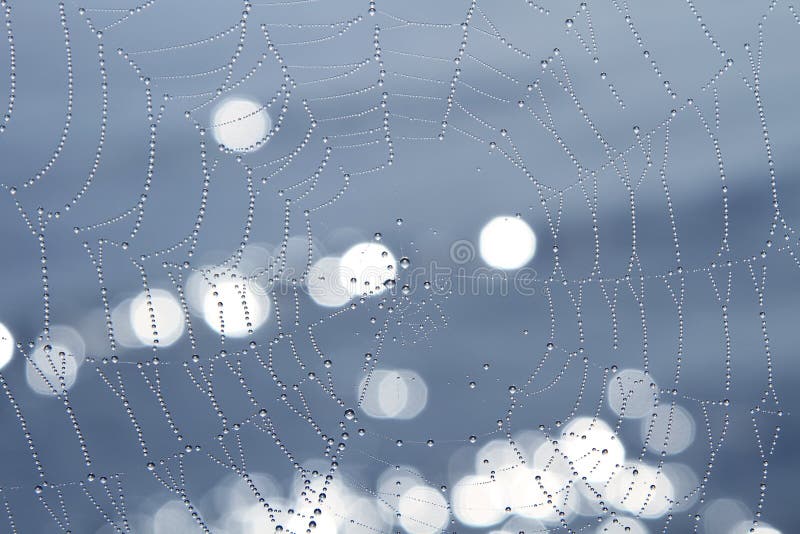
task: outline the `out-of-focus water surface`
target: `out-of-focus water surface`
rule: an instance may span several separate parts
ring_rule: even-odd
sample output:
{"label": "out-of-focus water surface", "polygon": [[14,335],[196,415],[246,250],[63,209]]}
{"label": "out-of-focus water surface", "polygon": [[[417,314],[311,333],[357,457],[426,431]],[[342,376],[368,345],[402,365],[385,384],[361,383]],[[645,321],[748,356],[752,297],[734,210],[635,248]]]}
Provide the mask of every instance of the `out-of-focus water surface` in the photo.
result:
{"label": "out-of-focus water surface", "polygon": [[303,0],[238,2],[3,2],[6,37],[0,45],[0,210],[3,252],[0,309],[0,531],[96,533],[437,532],[670,532],[790,534],[800,525],[790,504],[798,482],[798,285],[800,9],[786,2],[471,1],[389,2]]}

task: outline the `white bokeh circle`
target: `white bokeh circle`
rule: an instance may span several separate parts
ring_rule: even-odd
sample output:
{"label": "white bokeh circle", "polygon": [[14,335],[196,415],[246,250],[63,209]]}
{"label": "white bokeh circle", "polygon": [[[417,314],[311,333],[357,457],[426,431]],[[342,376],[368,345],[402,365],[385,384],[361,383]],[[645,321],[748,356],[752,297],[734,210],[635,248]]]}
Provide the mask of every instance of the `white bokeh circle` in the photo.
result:
{"label": "white bokeh circle", "polygon": [[534,256],[536,249],[536,237],[530,226],[522,218],[511,216],[498,216],[489,221],[480,232],[480,254],[484,261],[489,265],[498,269],[511,270],[520,268],[527,264]]}
{"label": "white bokeh circle", "polygon": [[232,337],[246,337],[265,323],[269,317],[271,306],[269,299],[265,296],[252,291],[246,279],[239,277],[226,277],[215,281],[215,286],[207,288],[203,301],[202,312],[205,321],[214,331]]}
{"label": "white bokeh circle", "polygon": [[340,271],[340,259],[336,257],[323,257],[312,265],[306,279],[306,286],[310,297],[319,305],[327,307],[339,307],[347,303],[351,298],[351,294],[341,280]]}
{"label": "white bokeh circle", "polygon": [[664,471],[642,462],[633,462],[616,471],[607,484],[605,498],[612,506],[620,510],[631,513],[643,518],[657,518],[667,514],[676,498],[674,487]]}
{"label": "white bokeh circle", "polygon": [[215,138],[218,143],[228,149],[239,152],[247,152],[259,148],[265,139],[272,125],[272,121],[265,107],[258,102],[247,98],[236,97],[224,100],[213,111],[211,129]]}
{"label": "white bokeh circle", "polygon": [[399,517],[399,522],[403,529],[410,534],[434,534],[442,531],[448,523],[449,517],[449,511],[447,501],[439,491],[427,485],[417,485],[410,488],[401,494],[398,507]]}
{"label": "white bokeh circle", "polygon": [[[184,331],[184,314],[180,302],[168,291],[161,289],[151,289],[149,303],[147,293],[143,291],[130,302],[130,311],[129,316],[130,326],[135,336],[142,345],[151,345],[155,343],[163,347],[173,344],[181,337]],[[155,324],[155,336],[153,324]]]}
{"label": "white bokeh circle", "polygon": [[641,435],[648,449],[656,453],[664,453],[670,455],[679,454],[688,448],[695,439],[695,423],[690,413],[682,406],[670,404],[659,404],[650,416],[643,418],[641,425]]}
{"label": "white bokeh circle", "polygon": [[340,283],[348,290],[351,296],[370,295],[377,295],[386,290],[386,282],[396,278],[397,264],[395,257],[389,249],[382,244],[370,242],[363,242],[352,247],[345,252],[340,259],[339,270]]}
{"label": "white bokeh circle", "polygon": [[9,330],[4,324],[0,323],[0,369],[6,366],[12,359],[15,347],[15,342],[13,336]]}
{"label": "white bokeh circle", "polygon": [[644,371],[636,369],[626,369],[618,372],[609,378],[608,389],[608,402],[610,407],[617,415],[627,418],[640,418],[652,413],[656,405],[657,386],[651,376]]}
{"label": "white bokeh circle", "polygon": [[625,449],[620,439],[607,423],[599,419],[587,417],[578,417],[568,423],[562,431],[561,437],[557,442],[549,441],[542,443],[534,454],[534,465],[540,468],[557,471],[567,476],[574,471],[587,481],[600,483],[608,480],[625,460]]}
{"label": "white bokeh circle", "polygon": [[458,480],[452,489],[451,496],[451,502],[452,512],[459,521],[471,527],[487,527],[498,523],[506,517],[505,506],[506,508],[505,493],[500,484],[493,482],[488,476],[468,475]]}
{"label": "white bokeh circle", "polygon": [[361,380],[358,389],[358,393],[361,397],[361,403],[360,408],[369,416],[375,418],[398,419],[411,419],[420,414],[427,404],[428,394],[428,388],[423,378],[416,372],[404,369],[384,370],[379,369],[372,372],[370,376]]}

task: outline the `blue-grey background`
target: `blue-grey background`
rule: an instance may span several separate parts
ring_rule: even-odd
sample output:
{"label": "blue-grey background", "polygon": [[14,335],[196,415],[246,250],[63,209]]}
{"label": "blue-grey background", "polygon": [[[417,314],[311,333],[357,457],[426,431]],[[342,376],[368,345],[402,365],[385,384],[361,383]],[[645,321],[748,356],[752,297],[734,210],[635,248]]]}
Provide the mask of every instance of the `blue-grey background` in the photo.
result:
{"label": "blue-grey background", "polygon": [[[258,72],[222,94],[269,101],[291,75],[291,96],[279,134],[242,160],[253,167],[282,156],[300,145],[311,123],[303,99],[317,121],[307,145],[283,172],[259,183],[273,168],[253,171],[258,190],[250,241],[277,246],[284,237],[285,202],[322,162],[326,145],[334,147],[312,194],[289,205],[289,236],[307,236],[305,212],[327,202],[352,175],[345,195],[308,216],[318,258],[382,234],[382,243],[417,267],[481,268],[481,258],[457,266],[449,256],[453,241],[477,241],[481,227],[495,215],[520,213],[538,235],[535,295],[489,290],[427,294],[417,285],[403,301],[423,311],[390,317],[375,298],[316,329],[316,342],[334,364],[337,393],[353,405],[365,352],[375,352],[375,330],[388,316],[390,323],[379,362],[417,371],[430,388],[425,411],[410,421],[369,419],[344,422],[342,407],[313,387],[302,386],[322,431],[338,438],[341,420],[352,436],[339,464],[359,486],[374,489],[378,475],[390,465],[413,465],[434,486],[454,484],[480,443],[505,436],[495,425],[509,410],[508,386],[523,383],[553,342],[556,346],[531,391],[550,382],[574,350],[589,355],[588,380],[581,390],[582,364],[574,362],[551,389],[518,402],[512,418],[514,429],[554,428],[581,399],[577,414],[615,419],[602,398],[604,368],[643,368],[641,311],[623,277],[644,281],[649,370],[663,390],[673,390],[696,419],[697,440],[679,459],[701,474],[709,460],[708,432],[717,440],[724,416],[731,422],[706,487],[705,502],[674,515],[669,531],[703,530],[703,507],[717,498],[736,498],[756,512],[765,458],[769,465],[762,519],[787,534],[799,527],[792,503],[797,481],[796,443],[798,279],[798,104],[800,24],[786,2],[590,2],[591,30],[577,2],[540,2],[546,13],[523,2],[477,2],[458,65],[469,2],[379,2],[373,16],[366,1],[309,1],[276,3],[157,1],[128,16],[124,3],[64,4],[75,93],[66,141],[51,169],[32,187],[21,186],[46,166],[62,135],[68,110],[65,36],[56,2],[9,2],[15,65],[13,113],[0,137],[3,296],[0,319],[20,342],[36,341],[45,320],[38,234],[22,217],[59,212],[45,230],[51,323],[71,325],[84,335],[89,356],[110,358],[100,285],[86,247],[97,253],[99,239],[130,245],[103,247],[104,284],[111,307],[143,290],[139,262],[154,287],[173,287],[167,274],[187,260],[198,266],[226,257],[240,247],[248,210],[247,174],[234,155],[219,151],[210,134],[201,138],[240,35],[242,12],[248,10],[242,50],[232,67],[234,81],[246,75],[266,52]],[[58,532],[60,528],[33,490],[41,481],[12,401],[18,403],[49,482],[62,489],[72,532],[112,532],[80,487],[88,473],[121,475],[131,530],[152,533],[152,514],[172,496],[150,474],[126,410],[95,369],[120,376],[154,458],[170,458],[190,443],[203,446],[185,459],[188,497],[212,523],[217,511],[203,505],[212,489],[232,471],[212,461],[221,422],[182,366],[196,352],[205,361],[221,350],[219,336],[196,320],[197,349],[183,340],[158,352],[164,397],[185,438],[177,442],[136,364],[153,358],[152,348],[117,349],[120,364],[83,363],[69,398],[94,461],[88,470],[63,402],[31,392],[25,378],[25,344],[4,370],[0,482],[18,532]],[[245,368],[270,408],[280,439],[297,462],[324,457],[326,445],[309,424],[288,411],[263,367]],[[298,325],[291,296],[281,295],[283,332],[272,317],[254,336],[261,348],[281,334],[293,335],[302,361],[323,372],[306,327],[331,313],[301,294]],[[269,473],[288,490],[297,470],[267,433],[241,432],[250,471]],[[633,131],[652,132],[653,163],[631,197],[589,126],[587,116],[613,152],[624,151],[635,184],[646,164]],[[138,258],[178,242],[193,229],[203,189],[201,142],[212,169],[206,213],[192,259],[183,246],[164,256]],[[64,209],[90,174],[100,135],[102,104],[99,45],[108,78],[108,118],[100,165],[85,195],[69,210]],[[252,410],[235,379],[219,371],[215,391],[232,422]],[[731,388],[726,393],[724,320],[708,274],[724,285],[730,259]],[[147,90],[157,114],[164,105],[155,140],[155,160],[138,235],[129,237],[146,183],[150,135]],[[771,370],[779,404],[764,395],[769,371],[758,298],[748,265],[767,274],[764,296]],[[664,121],[670,118],[666,173],[684,273],[673,273],[678,263],[660,170],[664,157]],[[718,140],[727,188],[728,250],[723,251],[723,193],[715,147],[688,99],[692,98]],[[613,347],[611,311],[596,279],[623,279],[616,308],[620,345]],[[538,79],[553,118],[555,136],[516,102],[543,107],[528,85]],[[276,345],[275,357],[288,385],[304,377],[285,343]],[[676,383],[679,310],[669,293],[685,282],[680,373]],[[589,278],[596,255],[591,210],[584,194],[596,194],[600,273]],[[11,94],[9,42],[3,41],[0,65],[2,93]],[[639,425],[621,423],[628,455],[637,455]],[[761,458],[755,432],[767,443],[780,425],[775,453]],[[577,312],[568,292],[581,286],[583,340],[579,340]],[[350,70],[308,67],[356,64],[369,60],[349,76],[311,83]],[[634,221],[639,266],[628,272]],[[268,50],[261,24],[266,24],[283,64]],[[577,102],[561,87],[563,59]],[[585,171],[582,176],[555,139],[564,141]],[[247,348],[249,339],[225,341],[228,353]],[[773,204],[769,159],[773,161],[778,204]],[[351,119],[329,120],[375,107],[375,111]],[[60,518],[56,491],[44,490]],[[455,105],[447,100],[456,67]],[[755,91],[759,96],[767,129],[762,131]],[[134,208],[133,215],[90,229]],[[592,524],[593,518],[578,518],[572,528]],[[372,135],[335,137],[374,128]],[[647,523],[652,532],[662,528],[662,519]],[[374,28],[380,27],[377,59]]]}

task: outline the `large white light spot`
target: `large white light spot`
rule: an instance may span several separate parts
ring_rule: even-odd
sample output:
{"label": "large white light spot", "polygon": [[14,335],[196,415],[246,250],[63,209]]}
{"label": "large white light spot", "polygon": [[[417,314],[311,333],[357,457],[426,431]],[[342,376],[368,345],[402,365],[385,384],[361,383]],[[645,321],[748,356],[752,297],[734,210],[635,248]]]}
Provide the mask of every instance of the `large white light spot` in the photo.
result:
{"label": "large white light spot", "polygon": [[14,350],[14,338],[8,329],[4,324],[0,323],[0,370],[9,363],[12,358]]}
{"label": "large white light spot", "polygon": [[362,395],[360,407],[368,416],[378,418],[411,419],[415,417],[423,410],[427,403],[428,389],[424,379],[414,371],[398,369],[399,370],[375,370],[369,378],[365,377],[359,384],[358,394]]}
{"label": "large white light spot", "polygon": [[[332,511],[329,513],[335,513],[339,525],[343,532],[347,534],[373,534],[376,532],[387,532],[386,523],[383,519],[377,503],[372,499],[362,496],[357,496],[353,494],[348,498],[346,503],[342,507]],[[342,517],[340,510],[348,510],[348,517]]]}
{"label": "large white light spot", "polygon": [[677,454],[685,450],[693,442],[695,435],[695,425],[691,414],[681,406],[669,404],[661,404],[654,409],[652,415],[643,419],[641,429],[642,438],[646,441],[647,448],[655,453]]}
{"label": "large white light spot", "polygon": [[29,356],[26,367],[26,379],[32,390],[39,394],[46,395],[51,395],[63,393],[73,385],[76,379],[78,369],[85,356],[85,342],[78,332],[71,327],[58,325],[50,328],[49,341],[46,339],[36,344]]}
{"label": "large white light spot", "polygon": [[424,481],[421,476],[417,475],[413,468],[406,466],[397,466],[386,470],[381,474],[376,485],[376,499],[381,515],[386,522],[393,523],[397,520],[396,515],[399,508],[399,500],[403,493],[415,486],[424,485]]}
{"label": "large white light spot", "polygon": [[368,295],[377,295],[386,289],[385,282],[396,279],[396,259],[389,249],[379,243],[365,242],[352,247],[341,257],[339,273],[341,284],[349,291],[351,296]]}
{"label": "large white light spot", "polygon": [[26,378],[31,389],[41,395],[53,395],[62,393],[73,385],[76,379],[78,365],[74,356],[68,353],[68,349],[63,346],[52,344],[52,350],[48,351],[41,347],[36,349],[26,367]]}
{"label": "large white light spot", "polygon": [[499,216],[488,222],[483,228],[480,234],[480,253],[484,261],[491,266],[500,269],[517,269],[525,265],[533,258],[536,248],[536,236],[528,224],[520,218],[511,216]]}
{"label": "large white light spot", "polygon": [[228,476],[204,497],[216,510],[220,510],[223,514],[221,521],[224,527],[219,531],[252,534],[274,532],[274,525],[272,530],[268,530],[268,524],[264,518],[264,507],[258,503],[258,499],[255,495],[254,490],[273,507],[282,507],[283,502],[279,502],[276,496],[281,494],[282,490],[278,482],[268,475],[261,473],[255,472],[250,474],[247,482],[240,476]]}
{"label": "large white light spot", "polygon": [[134,334],[141,344],[147,345],[156,344],[162,346],[169,346],[180,338],[184,330],[184,320],[183,311],[179,302],[170,292],[162,289],[152,289],[150,293],[149,303],[146,292],[141,293],[130,302],[130,323]]}
{"label": "large white light spot", "polygon": [[672,512],[687,510],[691,508],[699,499],[701,490],[698,477],[690,467],[684,464],[678,463],[664,463],[662,469],[672,484],[676,498],[676,502],[672,508]]}
{"label": "large white light spot", "polygon": [[488,475],[513,468],[521,463],[516,452],[508,440],[492,440],[481,448],[478,452],[475,458],[475,470],[478,475]]}
{"label": "large white light spot", "polygon": [[253,100],[242,98],[231,98],[220,103],[213,112],[211,129],[217,142],[228,149],[239,152],[245,152],[255,150],[262,145],[272,125],[271,119],[264,106]]}
{"label": "large white light spot", "polygon": [[186,505],[177,500],[170,500],[160,507],[153,517],[152,530],[153,534],[173,534],[177,532],[188,532],[198,529],[197,523],[192,517]]}
{"label": "large white light spot", "polygon": [[401,526],[410,534],[434,534],[442,531],[447,524],[449,517],[447,502],[440,492],[431,487],[423,485],[412,486],[400,496],[398,511],[400,515],[399,521]]}
{"label": "large white light spot", "polygon": [[113,334],[115,342],[125,347],[139,347],[142,345],[133,328],[131,317],[131,306],[132,298],[127,298],[114,308],[111,313],[113,329]]}
{"label": "large white light spot", "polygon": [[714,534],[718,533],[735,534],[748,531],[737,531],[736,528],[749,523],[748,529],[752,527],[752,512],[743,502],[728,498],[723,498],[714,500],[706,506],[702,513],[703,527],[704,534]]}
{"label": "large white light spot", "polygon": [[269,299],[251,290],[249,282],[241,277],[227,276],[216,279],[213,287],[207,286],[202,307],[203,317],[209,326],[217,332],[232,337],[243,337],[247,336],[266,322],[270,312],[271,307]]}
{"label": "large white light spot", "polygon": [[324,257],[313,264],[306,279],[306,285],[310,296],[318,305],[329,307],[339,307],[347,303],[351,299],[351,294],[342,282],[340,274],[340,259],[335,257]]}
{"label": "large white light spot", "polygon": [[596,534],[647,534],[649,532],[644,523],[635,518],[615,515],[616,516],[607,518],[599,525],[595,531]]}
{"label": "large white light spot", "polygon": [[505,500],[505,492],[500,484],[486,476],[469,475],[460,479],[453,488],[451,500],[452,504],[452,510],[457,519],[466,525],[476,527],[484,527],[493,525],[500,522],[506,515],[505,508],[507,504]]}
{"label": "large white light spot", "polygon": [[619,509],[644,518],[659,518],[668,512],[676,497],[673,485],[665,473],[649,465],[639,462],[635,462],[618,470],[610,480],[606,489],[606,500],[613,506]]}
{"label": "large white light spot", "polygon": [[[577,511],[581,498],[574,486],[573,475],[574,466],[567,465],[570,459],[565,459],[562,451],[556,451],[552,442],[541,443],[544,438],[534,432],[521,432],[513,441],[493,440],[482,447],[475,456],[475,470],[477,474],[464,477],[457,483],[453,493],[453,512],[460,521],[468,525],[487,527],[514,514],[521,521],[506,524],[502,531],[518,532],[530,528],[535,529],[544,524],[556,524],[573,516]],[[525,458],[533,457],[533,467]]]}
{"label": "large white light spot", "polygon": [[281,510],[281,513],[273,513],[274,523],[271,518],[265,518],[265,508],[263,504],[250,505],[245,510],[239,509],[227,510],[223,522],[223,527],[217,531],[227,533],[232,532],[244,534],[274,534],[278,526],[284,527],[291,518],[286,511],[292,508],[292,504],[283,498],[272,495],[265,495],[265,499],[274,510]]}
{"label": "large white light spot", "polygon": [[513,512],[521,516],[539,520],[548,523],[558,523],[562,516],[568,517],[572,514],[577,495],[570,486],[569,478],[554,471],[522,467],[500,473],[496,477],[501,484],[505,495],[505,500],[510,505]]}
{"label": "large white light spot", "polygon": [[[336,509],[327,505],[322,510],[317,504],[313,504],[303,501],[298,501],[293,508],[294,514],[284,514],[289,516],[284,526],[286,531],[299,533],[308,531],[323,534],[335,534],[339,531],[334,510]],[[323,513],[319,514],[314,513],[316,509],[321,509]]]}
{"label": "large white light spot", "polygon": [[[357,534],[361,532],[368,533],[386,531],[379,512],[372,499],[359,495],[345,482],[352,478],[339,470],[339,475],[330,480],[325,473],[329,468],[331,462],[318,459],[310,459],[303,462],[304,469],[303,476],[294,478],[292,494],[297,495],[293,505],[283,508],[281,513],[277,514],[279,522],[284,526],[284,531],[300,533],[308,531],[323,534],[333,534],[343,532]],[[324,502],[307,502],[321,494],[326,494]],[[270,525],[268,532],[273,532],[275,527]]]}
{"label": "large white light spot", "polygon": [[548,529],[541,521],[526,517],[514,516],[503,524],[502,529],[491,531],[491,534],[518,534],[522,532],[526,534],[543,534],[553,532],[553,529]]}
{"label": "large white light spot", "polygon": [[655,407],[655,399],[658,389],[652,377],[644,371],[635,369],[625,369],[612,376],[608,386],[608,400],[610,408],[618,415],[628,418],[641,418],[651,413]]}
{"label": "large white light spot", "polygon": [[537,467],[555,470],[568,476],[573,470],[590,482],[606,482],[624,461],[625,455],[624,446],[608,424],[601,420],[587,417],[579,417],[570,422],[562,431],[561,439],[557,442],[544,442],[534,454],[534,463]]}

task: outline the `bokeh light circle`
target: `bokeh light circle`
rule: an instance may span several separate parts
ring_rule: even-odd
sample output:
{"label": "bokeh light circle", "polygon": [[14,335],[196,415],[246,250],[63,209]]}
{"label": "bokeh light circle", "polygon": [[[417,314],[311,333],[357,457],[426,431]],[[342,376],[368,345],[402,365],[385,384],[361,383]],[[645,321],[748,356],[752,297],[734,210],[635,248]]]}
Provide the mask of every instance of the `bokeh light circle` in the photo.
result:
{"label": "bokeh light circle", "polygon": [[257,294],[251,289],[249,281],[240,276],[230,275],[224,275],[214,279],[214,286],[206,284],[203,290],[202,315],[209,327],[216,332],[231,337],[245,337],[260,327],[267,321],[272,307],[266,295]]}
{"label": "bokeh light circle", "polygon": [[621,441],[608,424],[601,420],[588,417],[578,417],[565,426],[558,442],[544,442],[534,453],[534,464],[539,467],[559,471],[567,476],[574,471],[590,482],[606,482],[625,460],[625,450]]}
{"label": "bokeh light circle", "polygon": [[351,296],[370,295],[376,295],[382,293],[386,288],[385,282],[396,279],[397,263],[395,257],[389,249],[382,244],[370,242],[363,242],[348,249],[340,259],[339,274],[341,285],[347,289]]}
{"label": "bokeh light circle", "polygon": [[525,221],[518,217],[508,216],[498,216],[487,223],[480,232],[480,255],[488,265],[500,269],[509,270],[521,268],[532,259],[536,250],[536,237],[532,229]]}
{"label": "bokeh light circle", "polygon": [[595,530],[595,534],[648,534],[649,531],[643,522],[635,518],[616,515],[615,516],[606,518]]}
{"label": "bokeh light circle", "polygon": [[25,372],[27,384],[35,392],[42,395],[54,395],[72,387],[77,378],[78,370],[85,357],[86,346],[82,337],[74,328],[64,325],[55,325],[49,329],[49,339],[42,333],[42,341],[38,342],[28,356]]}
{"label": "bokeh light circle", "polygon": [[[176,342],[182,335],[184,331],[184,313],[179,301],[168,291],[161,289],[152,289],[150,293],[150,302],[155,320],[151,317],[151,311],[146,292],[142,292],[130,302],[130,312],[129,316],[130,324],[134,334],[141,344],[148,345],[156,343],[160,346],[168,346]],[[153,323],[155,323],[157,335],[154,336]]]}
{"label": "bokeh light circle", "polygon": [[449,511],[447,502],[442,493],[431,487],[424,485],[416,485],[403,492],[399,500],[398,512],[400,525],[410,534],[432,534],[440,532],[447,525],[449,518]]}
{"label": "bokeh light circle", "polygon": [[518,516],[513,516],[512,518],[505,522],[500,530],[495,530],[491,531],[491,534],[518,534],[522,532],[526,534],[544,534],[552,531],[552,528],[548,529],[545,524],[538,520],[526,517]]}
{"label": "bokeh light circle", "polygon": [[153,534],[174,534],[178,532],[189,532],[197,528],[197,523],[192,517],[185,504],[178,500],[169,500],[160,507],[153,516],[152,521],[152,530]]}
{"label": "bokeh light circle", "polygon": [[687,449],[695,439],[695,423],[690,413],[683,407],[671,404],[661,404],[654,409],[652,414],[642,420],[641,429],[642,438],[649,450],[658,453],[664,452],[669,455],[675,455]]}
{"label": "bokeh light circle", "polygon": [[384,470],[379,477],[376,486],[376,501],[378,505],[378,509],[384,521],[390,523],[394,523],[397,519],[396,515],[399,507],[400,498],[405,491],[415,486],[424,485],[424,480],[416,474],[411,466],[397,466]]}
{"label": "bokeh light circle", "polygon": [[[64,388],[69,389],[74,383],[77,377],[78,364],[75,357],[68,353],[69,348],[56,344],[51,344],[52,350],[48,351],[41,347],[35,349],[26,367],[26,379],[32,390],[41,395],[54,395],[62,392]],[[63,376],[63,389],[62,386],[62,374]]]}
{"label": "bokeh light circle", "polygon": [[347,303],[351,298],[351,294],[342,282],[340,274],[340,259],[336,257],[323,257],[311,266],[306,282],[306,286],[310,297],[319,305],[327,307],[339,307]]}
{"label": "bokeh light circle", "polygon": [[704,534],[716,534],[720,533],[737,534],[737,528],[747,525],[747,529],[740,532],[747,532],[752,526],[752,513],[745,503],[736,499],[728,498],[720,498],[712,501],[706,505],[701,514],[702,520],[702,525]]}
{"label": "bokeh light circle", "polygon": [[627,418],[641,418],[651,413],[655,407],[655,395],[658,390],[652,377],[644,371],[636,369],[626,369],[620,371],[611,377],[608,386],[608,402],[610,407],[617,415]]}
{"label": "bokeh light circle", "polygon": [[456,518],[465,525],[475,527],[487,527],[498,523],[506,517],[504,493],[500,485],[486,476],[468,475],[459,480],[452,489],[451,498],[452,511]]}
{"label": "bokeh light circle", "polygon": [[15,342],[13,336],[9,330],[4,324],[0,323],[0,369],[6,366],[12,359],[15,347]]}
{"label": "bokeh light circle", "polygon": [[573,515],[573,504],[577,497],[577,493],[571,490],[569,478],[556,471],[523,467],[520,467],[497,474],[496,478],[501,482],[505,501],[509,503],[511,510],[518,515],[551,524],[557,523],[562,519],[567,519]]}
{"label": "bokeh light circle", "polygon": [[111,316],[113,327],[114,340],[121,346],[130,348],[141,347],[142,343],[135,333],[132,323],[131,314],[131,304],[134,298],[126,298],[112,309]]}
{"label": "bokeh light circle", "polygon": [[606,501],[619,510],[631,513],[643,518],[657,518],[666,514],[669,510],[676,497],[674,488],[666,473],[650,465],[640,462],[633,462],[617,470],[608,482],[606,489]]}
{"label": "bokeh light circle", "polygon": [[358,392],[361,397],[361,409],[369,416],[375,418],[412,419],[420,414],[427,404],[428,394],[428,388],[423,378],[417,373],[410,370],[397,369],[393,370],[375,370],[369,377],[365,377],[359,384]]}
{"label": "bokeh light circle", "polygon": [[520,462],[517,453],[512,446],[507,440],[495,439],[483,445],[476,455],[475,460],[475,470],[478,475],[487,475],[517,466]]}
{"label": "bokeh light circle", "polygon": [[701,491],[698,475],[688,465],[673,462],[663,464],[662,469],[672,484],[675,495],[675,502],[671,511],[674,512],[688,510],[696,504],[700,497]]}
{"label": "bokeh light circle", "polygon": [[245,98],[230,98],[220,103],[215,109],[212,115],[212,124],[211,129],[217,142],[228,149],[239,152],[245,152],[254,150],[260,147],[272,126],[272,121],[264,106],[253,100]]}

